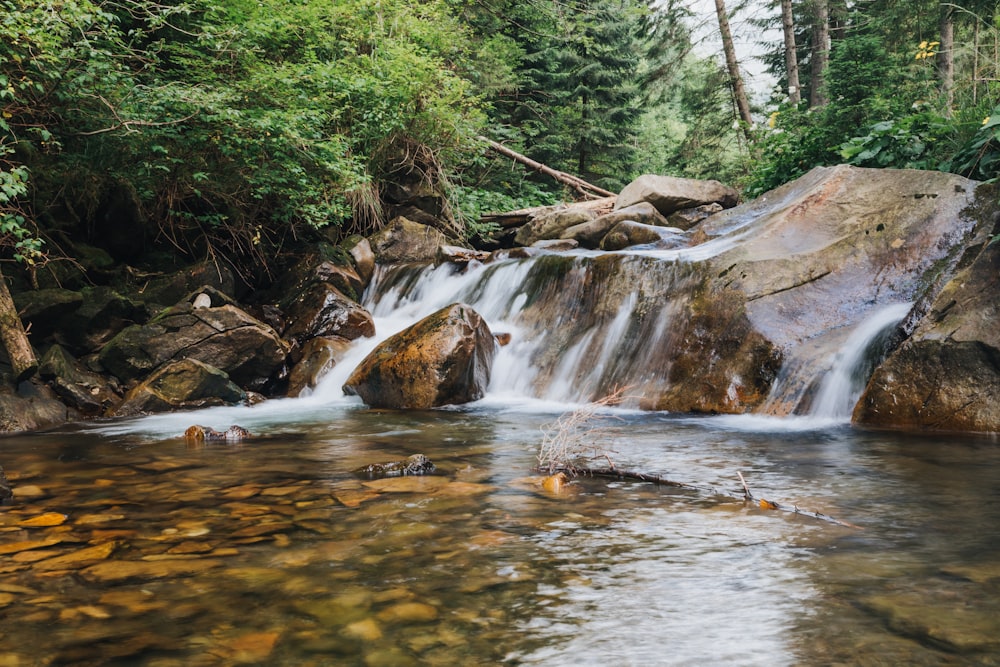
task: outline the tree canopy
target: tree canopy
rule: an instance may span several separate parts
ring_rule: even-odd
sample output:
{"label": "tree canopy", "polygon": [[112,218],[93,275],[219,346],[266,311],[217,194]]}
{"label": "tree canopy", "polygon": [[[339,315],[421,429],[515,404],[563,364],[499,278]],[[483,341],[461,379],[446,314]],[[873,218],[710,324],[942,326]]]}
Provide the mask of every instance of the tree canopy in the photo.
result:
{"label": "tree canopy", "polygon": [[[152,0],[0,0],[0,242],[5,258],[31,264],[58,248],[59,230],[105,234],[118,223],[107,213],[116,201],[150,228],[150,241],[190,255],[221,253],[244,262],[263,261],[283,239],[325,228],[344,235],[385,224],[385,188],[402,171],[426,174],[447,190],[452,210],[469,236],[482,230],[477,217],[491,208],[513,208],[555,201],[559,188],[488,153],[476,136],[488,136],[553,167],[614,190],[647,171],[728,180],[753,195],[793,179],[814,166],[846,161],[856,165],[949,170],[985,181],[1000,174],[999,10],[995,0],[959,2],[881,0],[785,0],[784,32],[780,2],[758,24],[770,54],[766,60],[781,85],[769,100],[754,100],[751,121],[736,109],[732,75],[721,55],[694,48],[690,9],[684,1],[604,0],[422,0],[195,0],[162,4]],[[742,22],[740,3],[729,3],[729,21]],[[801,95],[787,96],[789,78],[800,79]]]}

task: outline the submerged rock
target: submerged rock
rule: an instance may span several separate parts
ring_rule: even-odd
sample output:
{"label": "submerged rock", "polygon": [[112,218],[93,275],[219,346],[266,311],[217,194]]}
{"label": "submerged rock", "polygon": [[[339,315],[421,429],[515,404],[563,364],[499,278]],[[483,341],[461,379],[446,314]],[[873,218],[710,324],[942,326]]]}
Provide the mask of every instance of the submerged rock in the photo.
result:
{"label": "submerged rock", "polygon": [[413,475],[425,475],[435,473],[436,467],[430,459],[422,454],[414,454],[404,460],[385,463],[371,464],[358,469],[355,473],[372,479],[384,477],[389,477]]}
{"label": "submerged rock", "polygon": [[483,396],[489,381],[496,344],[491,332],[482,317],[466,304],[451,304],[382,342],[353,372],[344,385],[344,393],[360,396],[365,403],[374,407],[403,408],[428,408],[477,400]]}
{"label": "submerged rock", "polygon": [[230,426],[226,431],[220,432],[208,427],[200,425],[192,425],[185,430],[184,436],[187,440],[195,442],[214,441],[219,441],[236,442],[245,440],[252,437],[251,432],[241,426],[235,425]]}

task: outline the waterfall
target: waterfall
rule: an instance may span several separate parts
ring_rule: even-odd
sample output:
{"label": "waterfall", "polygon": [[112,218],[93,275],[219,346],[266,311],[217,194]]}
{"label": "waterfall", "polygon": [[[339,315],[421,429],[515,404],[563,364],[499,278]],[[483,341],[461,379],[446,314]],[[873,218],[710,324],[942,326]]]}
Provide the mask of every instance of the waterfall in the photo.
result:
{"label": "waterfall", "polygon": [[825,375],[809,412],[810,417],[837,420],[849,420],[856,404],[876,365],[884,355],[887,340],[896,326],[908,313],[912,306],[911,302],[885,306],[876,311],[858,325],[837,353],[830,369]]}

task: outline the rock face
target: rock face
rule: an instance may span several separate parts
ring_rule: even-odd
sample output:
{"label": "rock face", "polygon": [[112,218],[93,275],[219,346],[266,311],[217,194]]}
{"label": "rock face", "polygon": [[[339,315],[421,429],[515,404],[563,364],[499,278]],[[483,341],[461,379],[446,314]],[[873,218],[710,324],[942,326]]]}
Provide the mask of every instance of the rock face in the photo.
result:
{"label": "rock face", "polygon": [[463,304],[453,304],[442,309],[383,342],[357,367],[345,383],[344,393],[360,396],[368,406],[390,408],[428,408],[477,400],[483,396],[489,381],[495,349],[493,336],[483,319],[471,308]]}
{"label": "rock face", "polygon": [[970,265],[956,274],[937,296],[927,316],[922,319],[911,336],[876,370],[855,410],[854,420],[867,426],[955,431],[1000,431],[1000,310],[1000,243],[991,243],[986,246]]}
{"label": "rock face", "polygon": [[437,257],[439,247],[448,243],[443,233],[429,226],[420,224],[403,217],[397,217],[384,228],[368,239],[377,262],[384,263],[432,261]]}
{"label": "rock face", "polygon": [[123,381],[138,379],[168,362],[189,359],[210,363],[227,374],[236,383],[250,390],[264,385],[281,370],[289,348],[270,327],[232,305],[194,309],[190,303],[183,302],[162,313],[145,325],[129,327],[120,333],[101,350],[100,359],[105,368]]}
{"label": "rock face", "polygon": [[701,180],[644,174],[625,187],[619,194],[615,206],[617,210],[643,202],[651,203],[663,216],[668,216],[676,211],[714,203],[718,203],[724,208],[734,207],[738,201],[738,191],[715,180]]}

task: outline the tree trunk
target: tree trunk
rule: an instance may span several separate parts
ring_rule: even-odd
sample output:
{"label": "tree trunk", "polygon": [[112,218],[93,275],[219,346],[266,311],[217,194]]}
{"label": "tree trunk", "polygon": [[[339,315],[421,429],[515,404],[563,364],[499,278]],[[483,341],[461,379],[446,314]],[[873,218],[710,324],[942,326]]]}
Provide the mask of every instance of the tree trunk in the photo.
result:
{"label": "tree trunk", "polygon": [[821,107],[827,103],[824,81],[825,74],[829,59],[829,23],[828,0],[813,0],[813,41],[811,57],[810,88],[810,107]]}
{"label": "tree trunk", "polygon": [[790,104],[796,105],[800,102],[801,98],[796,45],[794,20],[792,10],[792,0],[781,0],[782,22],[784,37],[785,61],[788,84],[788,92]]}
{"label": "tree trunk", "polygon": [[734,44],[728,21],[724,0],[715,0],[715,3],[727,66],[731,82],[734,100],[738,110],[740,118],[744,125],[744,133],[748,140],[751,138],[751,129],[753,125],[753,121],[748,100],[736,57]]}
{"label": "tree trunk", "polygon": [[954,67],[954,5],[943,3],[941,7],[941,13],[939,26],[940,30],[940,43],[937,55],[937,68],[941,93],[945,100],[946,105],[945,116],[950,118],[952,114],[952,107],[954,103],[955,72]]}
{"label": "tree trunk", "polygon": [[7,352],[13,368],[15,385],[31,377],[37,371],[38,363],[20,319],[5,280],[0,271],[0,338]]}

